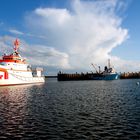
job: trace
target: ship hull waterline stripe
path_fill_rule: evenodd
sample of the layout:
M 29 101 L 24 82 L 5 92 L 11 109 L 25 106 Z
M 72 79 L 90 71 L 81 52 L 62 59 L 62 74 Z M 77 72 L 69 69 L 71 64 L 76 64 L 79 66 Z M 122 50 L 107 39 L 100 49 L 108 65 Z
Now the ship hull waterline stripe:
M 0 87 L 5 86 L 12 86 L 25 85 L 37 85 L 42 84 L 42 85 L 46 82 L 37 82 L 33 83 L 26 83 L 14 84 L 6 84 L 2 85 L 1 83 Z

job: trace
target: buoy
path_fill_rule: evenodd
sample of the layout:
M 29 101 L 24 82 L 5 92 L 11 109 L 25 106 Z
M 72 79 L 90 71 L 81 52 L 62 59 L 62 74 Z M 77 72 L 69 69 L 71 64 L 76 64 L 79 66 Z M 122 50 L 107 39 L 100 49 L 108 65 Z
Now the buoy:
M 138 87 L 140 83 L 138 82 L 136 82 L 136 84 Z

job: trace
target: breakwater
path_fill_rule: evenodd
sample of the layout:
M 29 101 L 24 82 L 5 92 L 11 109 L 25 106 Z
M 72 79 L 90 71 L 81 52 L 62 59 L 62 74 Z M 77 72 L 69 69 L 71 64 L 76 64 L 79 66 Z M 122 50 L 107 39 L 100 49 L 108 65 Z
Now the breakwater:
M 57 75 L 58 82 L 59 81 L 63 81 L 78 80 L 94 80 L 91 78 L 96 77 L 100 76 L 100 74 L 94 73 L 60 73 L 60 71 Z M 124 73 L 120 73 L 119 76 L 120 79 L 139 79 L 140 77 L 140 72 L 128 72 L 126 73 L 125 71 Z
M 140 72 L 129 72 L 125 73 L 126 72 L 120 74 L 120 79 L 139 79 L 140 77 Z
M 78 73 L 73 74 L 65 73 L 58 73 L 57 77 L 58 81 L 65 81 L 69 80 L 67 81 L 72 80 L 87 80 L 92 79 L 90 78 L 94 75 L 91 73 L 80 73 L 82 74 Z

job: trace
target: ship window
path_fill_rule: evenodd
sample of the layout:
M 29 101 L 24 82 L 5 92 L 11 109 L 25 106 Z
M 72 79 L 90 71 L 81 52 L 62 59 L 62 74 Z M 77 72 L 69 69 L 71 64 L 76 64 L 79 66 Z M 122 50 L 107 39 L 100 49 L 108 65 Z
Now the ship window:
M 0 65 L 6 66 L 7 64 L 5 62 L 1 62 Z

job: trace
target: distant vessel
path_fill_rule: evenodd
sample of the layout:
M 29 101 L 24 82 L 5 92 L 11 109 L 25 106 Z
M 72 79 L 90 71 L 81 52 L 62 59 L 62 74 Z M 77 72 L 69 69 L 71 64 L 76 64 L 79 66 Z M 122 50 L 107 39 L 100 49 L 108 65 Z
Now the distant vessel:
M 59 72 L 57 75 L 57 77 L 58 81 L 62 81 L 75 80 L 115 80 L 119 78 L 119 74 L 116 72 L 115 71 L 112 67 L 111 69 L 110 62 L 110 60 L 108 60 L 108 68 L 106 65 L 103 72 L 100 70 L 100 66 L 99 65 L 99 70 L 97 70 L 95 65 L 93 64 L 92 64 L 96 71 L 96 73 L 91 72 L 89 73 L 85 73 L 77 74 L 79 73 L 72 74 Z
M 22 57 L 21 56 L 18 51 L 19 47 L 19 41 L 16 39 L 14 43 L 14 49 L 13 53 L 9 54 L 10 55 L 4 54 L 2 57 L 2 59 L 0 59 L 0 86 L 7 85 L 27 84 L 36 83 L 41 83 L 45 82 L 45 80 L 44 76 L 42 76 L 41 72 L 44 70 L 41 68 L 32 69 L 30 65 L 26 62 L 26 60 Z
M 111 67 L 110 62 L 110 58 L 108 61 L 108 68 L 106 65 L 103 72 L 100 71 L 100 67 L 99 65 L 99 70 L 98 72 L 94 64 L 92 64 L 96 71 L 96 73 L 93 73 L 93 75 L 91 77 L 92 80 L 115 80 L 119 78 L 119 74 L 115 71 L 115 69 Z

